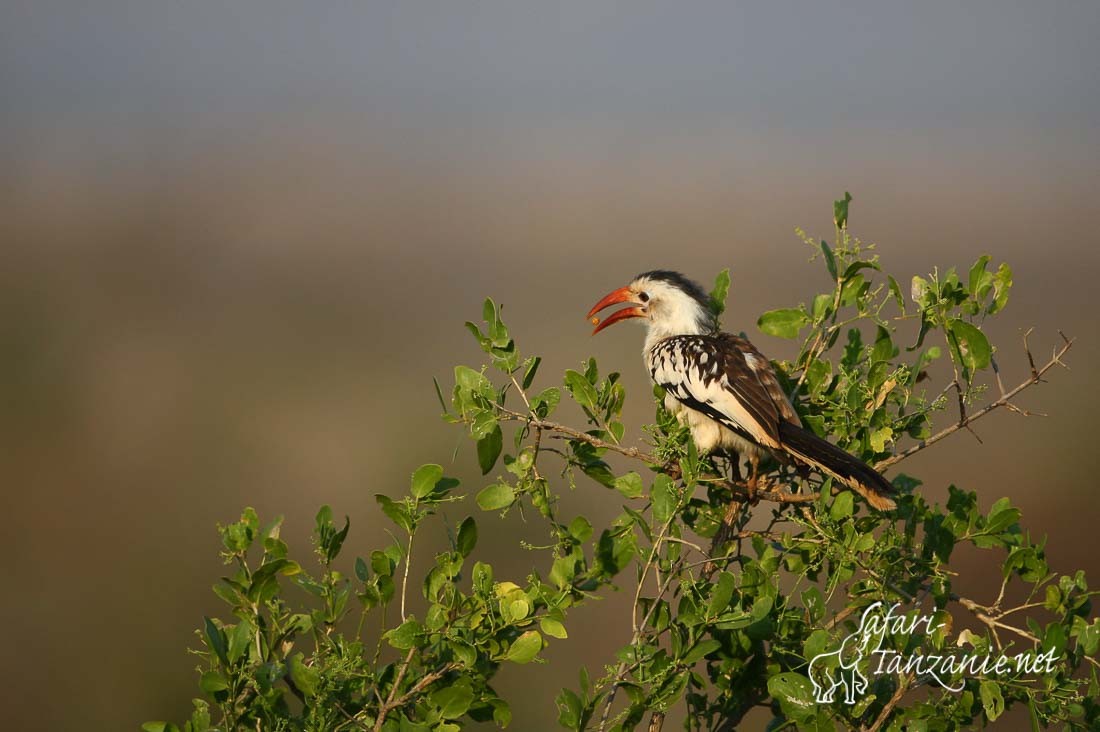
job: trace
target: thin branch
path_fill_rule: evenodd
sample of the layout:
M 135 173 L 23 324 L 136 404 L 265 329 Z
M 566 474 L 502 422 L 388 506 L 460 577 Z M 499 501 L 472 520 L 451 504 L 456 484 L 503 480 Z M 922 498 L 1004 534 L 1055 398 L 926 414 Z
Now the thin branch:
M 680 477 L 679 466 L 671 463 L 664 463 L 652 454 L 634 447 L 627 447 L 606 441 L 585 432 L 580 431 L 560 423 L 539 418 L 534 415 L 514 411 L 499 405 L 495 405 L 501 419 L 512 421 L 521 421 L 538 430 L 564 435 L 568 439 L 581 441 L 598 448 L 606 449 L 643 462 L 664 472 L 674 479 Z M 776 481 L 762 481 L 754 494 L 756 499 L 783 504 L 791 503 L 796 504 L 812 502 L 819 497 L 816 493 L 796 494 L 780 489 L 781 482 Z M 723 479 L 718 481 L 733 492 L 738 497 L 749 499 L 749 489 L 745 482 Z
M 406 673 L 416 651 L 415 647 L 410 649 L 398 670 L 390 690 L 387 700 L 381 704 L 374 728 L 374 732 L 381 732 L 383 724 L 387 715 L 394 707 L 393 702 L 399 687 Z
M 634 631 L 630 644 L 635 647 L 641 639 L 642 633 L 672 582 L 678 575 L 678 567 L 683 563 L 681 559 L 667 575 L 658 593 L 641 623 Z M 632 665 L 624 661 L 619 664 L 612 682 L 610 691 L 602 713 L 598 730 L 602 732 L 606 727 L 617 691 L 623 682 Z
M 1064 342 L 1062 346 L 1054 352 L 1050 360 L 1041 367 L 1036 368 L 1032 354 L 1027 347 L 1025 333 L 1025 350 L 1032 368 L 1030 377 L 1008 392 L 1002 392 L 999 398 L 977 411 L 967 414 L 964 418 L 914 446 L 876 463 L 875 469 L 880 471 L 899 462 L 947 437 L 960 429 L 967 428 L 974 422 L 989 413 L 1000 407 L 1006 407 L 1015 412 L 1023 414 L 1028 413 L 1014 405 L 1011 400 L 1024 390 L 1040 382 L 1045 374 L 1056 365 L 1066 367 L 1061 359 L 1071 348 L 1075 339 L 1068 338 L 1059 331 Z
M 886 722 L 908 689 L 913 677 L 908 675 L 903 677 L 899 680 L 898 687 L 883 708 L 873 724 L 870 727 L 866 728 L 866 732 L 878 732 Z
M 499 405 L 495 405 L 503 419 L 526 422 L 533 427 L 540 428 L 544 430 L 563 434 L 573 439 L 585 442 L 599 448 L 607 449 L 635 459 L 641 460 L 651 465 L 660 466 L 661 462 L 658 458 L 637 448 L 623 446 L 603 440 L 560 423 L 538 418 L 533 415 L 516 412 Z
M 400 608 L 402 623 L 406 618 L 406 599 L 409 570 L 411 562 L 414 534 L 410 531 L 408 534 L 408 542 L 405 557 L 401 590 L 401 608 Z
M 449 672 L 458 666 L 458 663 L 451 662 L 423 676 L 406 692 L 400 696 L 395 695 L 405 675 L 417 649 L 413 648 L 409 650 L 396 676 L 386 701 L 381 703 L 373 731 L 381 732 L 386 718 L 390 712 L 402 707 L 432 684 L 439 680 Z

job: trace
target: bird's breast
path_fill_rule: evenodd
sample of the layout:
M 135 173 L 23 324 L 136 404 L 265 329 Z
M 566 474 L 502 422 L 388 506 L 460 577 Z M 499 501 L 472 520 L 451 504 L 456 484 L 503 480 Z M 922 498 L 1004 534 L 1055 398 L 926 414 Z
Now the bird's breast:
M 747 457 L 753 455 L 762 455 L 763 451 L 760 446 L 748 440 L 705 414 L 685 405 L 670 393 L 666 393 L 664 402 L 667 410 L 689 429 L 692 438 L 700 453 L 708 453 L 716 451 L 732 451 Z

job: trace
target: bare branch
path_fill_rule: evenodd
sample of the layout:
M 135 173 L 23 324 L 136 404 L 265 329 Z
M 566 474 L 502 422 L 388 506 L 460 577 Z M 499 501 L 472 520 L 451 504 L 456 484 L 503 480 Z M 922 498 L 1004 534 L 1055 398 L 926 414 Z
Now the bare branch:
M 1007 392 L 1003 392 L 999 398 L 975 412 L 970 413 L 958 422 L 944 429 L 920 443 L 876 463 L 875 469 L 880 471 L 901 461 L 943 439 L 963 428 L 968 428 L 973 422 L 1000 407 L 1009 407 L 1011 411 L 1027 414 L 1011 403 L 1011 399 L 1029 387 L 1039 383 L 1047 372 L 1056 365 L 1064 365 L 1061 360 L 1073 345 L 1074 339 L 1068 338 L 1059 331 L 1064 341 L 1063 345 L 1055 351 L 1051 359 L 1041 367 L 1036 367 L 1030 351 L 1026 346 L 1026 333 L 1025 337 L 1025 348 L 1032 371 L 1029 378 Z

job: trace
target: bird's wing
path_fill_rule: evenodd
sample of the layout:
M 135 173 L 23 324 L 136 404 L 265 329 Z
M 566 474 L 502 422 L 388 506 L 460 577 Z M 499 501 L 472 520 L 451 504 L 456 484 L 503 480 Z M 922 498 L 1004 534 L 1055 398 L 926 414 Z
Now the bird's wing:
M 754 377 L 759 384 L 768 394 L 778 413 L 779 418 L 790 423 L 801 426 L 802 422 L 781 385 L 770 362 L 751 342 L 741 337 L 721 332 L 716 338 L 720 341 L 729 342 L 732 346 L 729 351 L 739 353 L 751 370 Z
M 746 340 L 729 334 L 678 336 L 666 339 L 654 346 L 650 367 L 653 380 L 688 407 L 698 410 L 764 446 L 775 448 L 780 447 L 779 424 L 781 420 L 800 424 L 798 418 L 782 390 L 768 360 Z

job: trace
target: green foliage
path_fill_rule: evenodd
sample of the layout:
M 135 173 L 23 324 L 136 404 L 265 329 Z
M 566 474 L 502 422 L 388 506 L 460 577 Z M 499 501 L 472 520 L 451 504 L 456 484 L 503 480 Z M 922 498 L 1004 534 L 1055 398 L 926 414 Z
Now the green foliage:
M 602 376 L 593 358 L 565 372 L 562 383 L 537 386 L 540 357 L 522 357 L 496 305 L 486 300 L 482 325 L 466 323 L 489 361 L 481 367 L 456 366 L 449 402 L 439 392 L 446 420 L 467 430 L 485 480 L 468 499 L 439 464 L 419 467 L 402 496 L 376 496 L 394 540 L 349 561 L 341 553 L 351 525 L 324 506 L 316 516 L 312 570 L 280 538 L 281 518 L 263 527 L 253 509 L 220 530 L 227 573 L 213 590 L 228 605 L 220 618 L 206 618 L 198 632 L 199 687 L 203 694 L 184 726 L 150 721 L 145 730 L 459 730 L 472 720 L 508 726 L 512 711 L 490 684 L 501 665 L 538 663 L 547 645 L 571 640 L 570 609 L 623 587 L 635 596 L 615 659 L 592 659 L 574 687 L 559 690 L 553 701 L 564 729 L 631 729 L 676 707 L 686 710 L 686 729 L 731 729 L 755 706 L 773 716 L 768 728 L 953 730 L 993 722 L 1016 706 L 1025 707 L 1035 729 L 1054 724 L 1089 730 L 1100 721 L 1097 670 L 1100 630 L 1084 573 L 1058 575 L 1047 563 L 1044 546 L 1021 528 L 1021 512 L 1002 497 L 985 508 L 975 493 L 951 486 L 944 507 L 924 500 L 918 479 L 897 473 L 898 508 L 887 515 L 870 511 L 857 495 L 775 464 L 769 467 L 763 504 L 747 505 L 744 485 L 697 449 L 655 389 L 656 414 L 645 449 L 624 444 L 624 390 L 617 372 Z M 933 421 L 954 389 L 958 408 L 936 440 L 968 422 L 967 408 L 983 395 L 982 374 L 994 367 L 994 350 L 981 326 L 1005 307 L 1013 278 L 1007 264 L 989 272 L 990 257 L 979 258 L 963 281 L 953 269 L 912 279 L 908 301 L 894 276 L 881 277 L 878 256 L 848 232 L 851 195 L 834 204 L 835 243 L 803 238 L 824 266 L 828 288 L 805 303 L 764 313 L 757 323 L 764 333 L 803 340 L 795 360 L 774 364 L 808 426 L 870 462 L 890 466 L 933 442 Z M 869 683 L 857 701 L 818 702 L 811 659 L 826 657 L 825 672 L 840 672 L 842 642 L 873 602 L 899 603 L 904 617 L 930 616 L 937 624 L 926 633 L 895 627 L 882 636 L 884 647 L 909 654 L 1045 652 L 1051 664 L 1003 673 L 945 673 L 938 683 L 907 673 L 873 673 L 871 657 L 858 662 Z M 477 549 L 479 529 L 514 511 L 528 521 L 531 571 L 525 578 L 503 578 Z M 981 603 L 959 595 L 950 559 L 963 546 L 1003 581 L 997 597 Z M 558 495 L 587 479 L 623 510 L 605 526 L 559 512 Z M 409 583 L 415 538 L 425 529 L 447 534 L 451 545 Z M 577 429 L 552 420 L 566 393 L 587 424 Z M 947 386 L 927 397 L 923 383 L 946 352 Z M 724 270 L 710 295 L 715 315 L 723 313 L 730 280 Z M 483 512 L 448 525 L 439 509 L 449 502 Z M 901 330 L 908 323 L 920 324 L 910 338 Z

